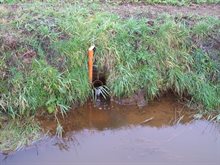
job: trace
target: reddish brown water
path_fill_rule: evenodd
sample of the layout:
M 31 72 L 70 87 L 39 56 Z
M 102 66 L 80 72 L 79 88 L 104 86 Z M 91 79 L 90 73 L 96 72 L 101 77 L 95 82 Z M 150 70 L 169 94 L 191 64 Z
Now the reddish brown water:
M 84 164 L 100 165 L 107 164 L 140 165 L 151 164 L 156 165 L 160 164 L 173 165 L 219 165 L 220 159 L 220 125 L 203 120 L 191 121 L 192 112 L 175 101 L 175 97 L 166 96 L 159 101 L 152 102 L 146 107 L 142 109 L 138 109 L 134 106 L 119 106 L 113 103 L 108 105 L 94 106 L 90 103 L 68 114 L 67 118 L 60 120 L 66 132 L 63 138 L 61 139 L 54 136 L 50 136 L 34 145 L 7 156 L 0 155 L 0 165 L 61 165 Z M 46 117 L 39 117 L 38 119 L 44 128 L 52 131 L 55 127 L 54 119 Z
M 117 104 L 113 102 L 99 103 L 99 102 L 94 105 L 91 101 L 76 110 L 71 111 L 64 117 L 58 115 L 59 120 L 64 129 L 65 132 L 69 132 L 74 130 L 91 129 L 103 130 L 104 129 L 112 129 L 124 126 L 131 125 L 146 125 L 154 127 L 160 127 L 169 125 L 173 125 L 179 122 L 184 123 L 190 122 L 194 113 L 193 111 L 186 107 L 181 103 L 177 102 L 175 96 L 168 94 L 156 101 L 148 103 L 150 104 L 142 108 L 138 108 L 137 106 L 133 105 L 126 106 Z M 56 129 L 56 121 L 55 119 L 43 114 L 39 114 L 37 118 L 45 130 L 50 130 L 53 134 Z

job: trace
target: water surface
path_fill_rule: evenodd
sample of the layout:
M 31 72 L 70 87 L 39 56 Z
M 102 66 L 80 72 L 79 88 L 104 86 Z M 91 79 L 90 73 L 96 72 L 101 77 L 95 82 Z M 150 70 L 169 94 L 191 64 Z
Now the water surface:
M 138 109 L 133 106 L 120 106 L 113 103 L 103 106 L 95 106 L 90 103 L 70 113 L 67 118 L 60 119 L 66 132 L 61 139 L 52 135 L 32 146 L 27 147 L 23 150 L 7 155 L 0 155 L 0 165 L 50 165 L 95 164 L 117 164 L 130 165 L 147 164 L 188 165 L 219 165 L 220 161 L 220 125 L 216 123 L 212 123 L 204 120 L 192 120 L 192 111 L 183 106 L 181 103 L 176 102 L 174 97 L 165 97 L 160 100 L 151 103 L 146 107 L 142 109 Z M 42 126 L 52 132 L 55 126 L 54 119 L 45 116 L 38 119 Z

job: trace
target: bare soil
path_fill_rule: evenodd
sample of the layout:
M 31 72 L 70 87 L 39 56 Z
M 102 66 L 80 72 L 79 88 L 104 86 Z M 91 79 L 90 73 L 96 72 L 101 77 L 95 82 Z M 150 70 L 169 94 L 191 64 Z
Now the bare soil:
M 189 16 L 193 15 L 202 16 L 214 16 L 218 18 L 220 18 L 220 5 L 218 4 L 214 4 L 206 5 L 208 4 L 199 5 L 193 4 L 189 6 L 181 6 L 161 5 L 157 5 L 135 4 L 121 4 L 123 5 L 109 7 L 108 5 L 108 8 L 104 7 L 104 10 L 106 10 L 117 14 L 124 18 L 131 17 L 140 18 L 144 17 L 155 18 L 159 15 L 165 13 L 172 15 L 176 15 Z

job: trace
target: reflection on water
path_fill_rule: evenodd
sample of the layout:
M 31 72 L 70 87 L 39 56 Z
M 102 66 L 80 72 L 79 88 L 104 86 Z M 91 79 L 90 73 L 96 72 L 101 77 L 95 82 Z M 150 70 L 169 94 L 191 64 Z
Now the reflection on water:
M 59 115 L 59 119 L 63 127 L 65 132 L 76 130 L 80 130 L 85 128 L 88 129 L 92 129 L 103 130 L 107 128 L 112 129 L 131 124 L 134 125 L 147 125 L 155 127 L 160 127 L 164 126 L 173 125 L 177 123 L 187 123 L 191 121 L 193 115 L 193 111 L 186 107 L 182 104 L 176 101 L 175 96 L 168 95 L 163 97 L 159 100 L 152 102 L 147 106 L 140 109 L 136 106 L 125 106 L 116 104 L 113 102 L 109 102 L 102 104 L 95 105 L 91 102 L 89 102 L 83 106 L 75 110 L 70 111 L 65 118 Z M 50 130 L 53 134 L 57 126 L 55 118 L 49 118 L 45 115 L 41 114 L 38 118 L 42 127 L 46 130 Z
M 58 138 L 52 135 L 32 146 L 7 156 L 0 155 L 0 165 L 47 165 L 92 164 L 96 165 L 111 164 L 123 164 L 129 165 L 148 164 L 191 165 L 219 165 L 220 159 L 220 125 L 203 120 L 192 121 L 193 112 L 179 103 L 175 101 L 175 97 L 168 97 L 163 97 L 160 101 L 156 101 L 151 103 L 143 109 L 138 109 L 134 106 L 120 106 L 112 103 L 96 106 L 90 103 L 83 106 L 76 110 L 70 112 L 66 118 L 59 117 L 66 133 L 63 138 Z M 44 129 L 49 130 L 53 133 L 56 126 L 54 119 L 47 116 L 39 116 L 38 119 Z

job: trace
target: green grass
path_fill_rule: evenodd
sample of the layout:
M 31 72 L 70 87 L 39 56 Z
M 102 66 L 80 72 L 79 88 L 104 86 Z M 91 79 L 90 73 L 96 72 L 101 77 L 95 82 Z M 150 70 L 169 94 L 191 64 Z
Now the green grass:
M 201 45 L 205 44 L 209 37 L 219 35 L 220 20 L 213 17 L 203 17 L 205 18 L 192 17 L 187 20 L 183 20 L 180 15 L 178 19 L 167 15 L 162 15 L 155 19 L 153 27 L 145 23 L 151 18 L 145 18 L 137 20 L 133 18 L 126 19 L 122 19 L 117 15 L 100 11 L 100 5 L 95 3 L 89 7 L 85 4 L 77 4 L 73 5 L 61 3 L 41 3 L 37 2 L 32 4 L 26 3 L 19 7 L 12 14 L 9 7 L 4 12 L 2 18 L 7 18 L 9 12 L 12 18 L 6 23 L 2 24 L 0 32 L 0 37 L 2 41 L 0 52 L 1 78 L 0 110 L 10 115 L 14 118 L 17 116 L 33 116 L 39 108 L 43 108 L 50 113 L 60 111 L 64 113 L 69 110 L 72 104 L 82 104 L 93 94 L 87 76 L 87 49 L 91 44 L 95 44 L 97 48 L 96 59 L 99 69 L 106 70 L 107 86 L 110 90 L 111 96 L 118 97 L 123 97 L 130 96 L 140 89 L 145 90 L 147 97 L 152 99 L 169 90 L 176 92 L 181 97 L 187 95 L 191 96 L 192 102 L 203 105 L 205 109 L 212 110 L 218 109 L 220 103 L 219 80 L 219 63 L 210 57 L 208 53 L 201 49 Z M 191 19 L 194 24 L 186 24 Z M 17 44 L 13 47 L 13 39 Z
M 26 122 L 17 120 L 9 121 L 1 125 L 0 126 L 0 153 L 6 153 L 6 154 L 13 151 L 17 151 L 21 149 L 25 146 L 30 145 L 39 140 L 42 138 L 42 135 L 40 127 L 32 120 L 34 119 L 26 119 Z M 1 116 L 0 118 L 0 123 L 2 123 Z

